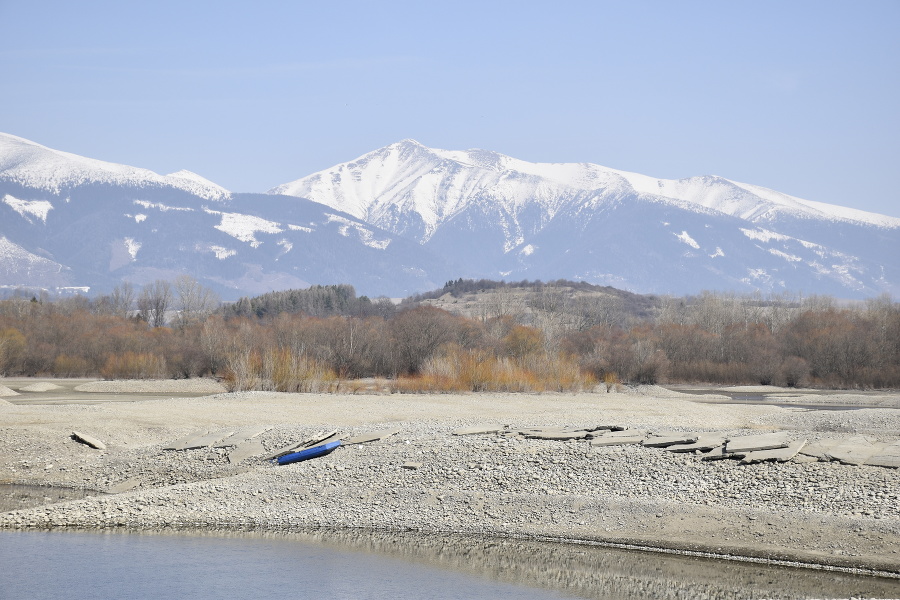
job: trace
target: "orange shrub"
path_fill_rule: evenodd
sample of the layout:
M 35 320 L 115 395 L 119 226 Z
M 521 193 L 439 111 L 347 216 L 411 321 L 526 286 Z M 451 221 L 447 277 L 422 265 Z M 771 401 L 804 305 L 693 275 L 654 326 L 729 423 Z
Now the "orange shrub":
M 100 374 L 106 379 L 146 379 L 163 378 L 167 376 L 165 358 L 156 354 L 148 353 L 125 352 L 121 354 L 112 354 L 108 355 L 106 362 L 100 370 Z

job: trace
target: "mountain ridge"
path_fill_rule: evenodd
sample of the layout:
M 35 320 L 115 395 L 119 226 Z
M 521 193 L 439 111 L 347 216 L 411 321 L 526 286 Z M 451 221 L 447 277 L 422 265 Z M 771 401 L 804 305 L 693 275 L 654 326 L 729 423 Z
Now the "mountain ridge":
M 900 291 L 900 219 L 802 199 L 768 189 L 715 176 L 665 180 L 586 163 L 532 163 L 487 150 L 435 150 L 406 139 L 260 194 L 231 192 L 193 172 L 182 170 L 167 175 L 64 153 L 9 134 L 0 134 L 0 286 L 30 285 L 109 288 L 122 279 L 140 284 L 186 272 L 216 287 L 227 297 L 316 284 L 352 283 L 367 295 L 405 296 L 456 278 L 571 280 L 613 286 L 641 293 L 690 294 L 702 291 L 769 292 L 792 291 L 858 298 Z
M 292 287 L 353 282 L 363 294 L 403 296 L 443 281 L 451 272 L 442 259 L 414 244 L 324 205 L 301 199 L 262 194 L 232 193 L 194 173 L 183 171 L 163 176 L 148 170 L 96 160 L 54 150 L 4 133 L 0 137 L 0 289 L 33 288 L 110 290 L 122 280 L 141 285 L 186 273 L 215 289 L 226 299 Z
M 677 180 L 662 179 L 585 162 L 575 163 L 532 163 L 495 152 L 479 149 L 460 151 L 432 149 L 412 139 L 406 139 L 365 154 L 355 159 L 272 188 L 268 192 L 309 198 L 328 204 L 331 198 L 323 194 L 311 183 L 320 179 L 323 174 L 343 171 L 352 172 L 361 163 L 367 163 L 377 157 L 398 154 L 408 156 L 429 154 L 443 161 L 499 173 L 507 172 L 511 176 L 516 173 L 557 182 L 561 188 L 588 192 L 614 185 L 617 176 L 626 182 L 634 191 L 682 201 L 746 219 L 761 219 L 773 210 L 798 212 L 818 217 L 855 221 L 886 228 L 900 228 L 900 219 L 852 208 L 802 199 L 757 185 L 744 183 L 713 175 L 696 176 Z M 352 203 L 333 206 L 360 218 L 366 215 L 365 205 Z M 753 195 L 763 201 L 751 202 L 744 194 Z M 398 162 L 402 155 L 382 162 Z M 369 194 L 380 195 L 379 190 L 368 190 Z M 437 161 L 431 161 L 431 170 L 438 166 Z M 410 174 L 414 180 L 422 174 Z
M 716 176 L 666 180 L 587 163 L 532 163 L 487 150 L 452 151 L 429 148 L 413 140 L 403 140 L 269 190 L 321 202 L 396 234 L 410 237 L 454 262 L 471 268 L 469 275 L 482 277 L 567 278 L 603 284 L 633 286 L 644 292 L 700 291 L 697 286 L 769 291 L 804 288 L 856 295 L 898 290 L 896 256 L 900 251 L 900 219 L 798 198 L 777 191 Z M 667 281 L 666 271 L 679 274 L 685 281 Z M 609 228 L 612 222 L 628 234 L 623 238 Z M 649 262 L 636 259 L 641 254 L 658 258 Z M 673 221 L 682 224 L 678 230 L 666 230 Z M 862 240 L 849 247 L 841 238 Z M 613 256 L 620 264 L 609 264 Z
M 168 175 L 160 175 L 150 170 L 88 158 L 78 155 L 53 149 L 20 137 L 0 132 L 0 179 L 20 184 L 24 187 L 38 189 L 58 194 L 63 190 L 87 184 L 97 184 L 144 187 L 149 186 L 174 187 L 211 201 L 225 199 L 231 194 L 228 190 L 194 173 L 182 171 Z

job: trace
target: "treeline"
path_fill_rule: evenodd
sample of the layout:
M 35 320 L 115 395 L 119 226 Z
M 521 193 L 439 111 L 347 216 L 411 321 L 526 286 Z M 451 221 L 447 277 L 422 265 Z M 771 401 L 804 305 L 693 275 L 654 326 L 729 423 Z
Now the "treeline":
M 560 279 L 546 282 L 540 280 L 511 282 L 483 279 L 460 279 L 447 281 L 442 288 L 413 295 L 402 300 L 401 305 L 416 305 L 427 300 L 436 300 L 448 294 L 455 298 L 460 298 L 470 294 L 482 294 L 486 292 L 521 290 L 533 293 L 546 294 L 565 290 L 570 293 L 596 292 L 618 300 L 622 313 L 643 318 L 649 318 L 658 307 L 660 300 L 659 296 L 637 294 L 608 286 L 601 286 L 585 282 Z
M 305 289 L 294 289 L 282 291 L 275 291 L 251 298 L 243 297 L 238 301 L 224 308 L 224 314 L 228 316 L 267 318 L 283 313 L 300 314 L 312 317 L 345 316 L 365 317 L 370 316 L 378 316 L 389 317 L 395 310 L 395 306 L 389 298 L 383 297 L 371 300 L 366 296 L 357 297 L 352 285 L 315 285 Z
M 0 375 L 102 376 L 107 378 L 216 376 L 224 379 L 234 389 L 305 391 L 348 388 L 353 380 L 377 378 L 398 391 L 439 390 L 562 391 L 592 388 L 595 384 L 689 382 L 854 388 L 900 388 L 900 305 L 885 296 L 847 307 L 828 297 L 771 297 L 706 294 L 691 298 L 655 298 L 651 317 L 639 317 L 625 308 L 619 296 L 586 297 L 567 287 L 530 284 L 528 299 L 476 317 L 465 317 L 411 301 L 396 307 L 386 299 L 357 298 L 352 286 L 325 286 L 267 294 L 213 310 L 202 287 L 184 281 L 166 286 L 158 282 L 125 303 L 126 290 L 92 300 L 76 298 L 52 302 L 21 298 L 0 301 Z

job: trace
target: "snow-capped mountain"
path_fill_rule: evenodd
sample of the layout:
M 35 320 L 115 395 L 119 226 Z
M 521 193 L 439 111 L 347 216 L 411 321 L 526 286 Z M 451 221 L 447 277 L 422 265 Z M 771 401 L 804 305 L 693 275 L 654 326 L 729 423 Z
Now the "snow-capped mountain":
M 881 292 L 900 293 L 900 219 L 793 197 L 765 188 L 713 176 L 666 180 L 585 163 L 569 164 L 531 163 L 485 150 L 452 151 L 432 149 L 406 139 L 335 167 L 274 188 L 269 192 L 306 198 L 345 212 L 398 235 L 408 236 L 464 268 L 463 275 L 515 279 L 579 279 L 643 292 L 692 293 L 707 289 L 790 291 L 832 294 L 841 297 L 867 297 Z
M 187 273 L 218 290 L 225 299 L 312 284 L 353 283 L 362 294 L 400 296 L 441 285 L 451 273 L 442 260 L 416 244 L 319 203 L 281 196 L 233 193 L 187 170 L 163 176 L 147 170 L 90 159 L 44 147 L 15 136 L 0 134 L 0 288 L 32 287 L 89 289 L 106 292 L 124 279 L 139 285 Z
M 11 135 L 0 134 L 0 289 L 27 286 L 88 288 L 104 292 L 123 280 L 139 284 L 187 273 L 216 288 L 226 298 L 312 284 L 351 283 L 363 294 L 399 296 L 437 287 L 452 278 L 575 279 L 643 292 L 681 294 L 712 290 L 819 293 L 850 299 L 900 293 L 900 219 L 791 197 L 771 190 L 718 177 L 664 180 L 590 164 L 535 164 L 485 150 L 437 151 L 407 139 L 262 194 L 233 193 L 188 170 L 162 176 L 149 170 L 95 160 L 52 149 Z
M 159 175 L 149 170 L 92 159 L 52 149 L 16 136 L 0 133 L 0 180 L 18 184 L 23 187 L 60 194 L 64 190 L 91 184 L 101 184 L 107 186 L 123 186 L 150 189 L 177 189 L 206 200 L 223 200 L 230 196 L 229 191 L 189 171 L 184 170 L 168 175 Z

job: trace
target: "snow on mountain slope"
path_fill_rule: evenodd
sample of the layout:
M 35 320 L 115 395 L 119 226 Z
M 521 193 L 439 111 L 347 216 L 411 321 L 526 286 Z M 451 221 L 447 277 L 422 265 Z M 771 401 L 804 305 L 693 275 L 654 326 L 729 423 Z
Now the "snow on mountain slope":
M 397 235 L 409 237 L 465 269 L 466 276 L 555 279 L 566 278 L 623 286 L 637 292 L 694 293 L 703 289 L 794 290 L 860 297 L 875 293 L 900 291 L 900 219 L 796 198 L 779 192 L 714 176 L 667 180 L 586 163 L 532 163 L 486 150 L 451 151 L 428 148 L 412 140 L 403 140 L 326 170 L 274 188 L 269 192 L 306 198 L 343 211 Z
M 900 218 L 893 217 L 846 207 L 797 198 L 769 189 L 754 185 L 731 181 L 735 185 L 744 189 L 758 197 L 784 208 L 782 210 L 788 213 L 792 208 L 801 214 L 834 221 L 851 221 L 886 228 L 900 228 Z
M 538 205 L 549 219 L 574 195 L 583 192 L 619 193 L 624 185 L 631 191 L 646 195 L 663 202 L 673 201 L 719 212 L 754 222 L 763 222 L 781 216 L 855 222 L 887 228 L 900 228 L 900 219 L 797 198 L 761 187 L 712 176 L 667 180 L 586 163 L 532 163 L 485 150 L 449 151 L 428 148 L 412 140 L 403 140 L 332 168 L 274 188 L 269 192 L 308 198 L 328 205 L 398 233 L 410 233 L 401 226 L 415 214 L 424 224 L 419 240 L 426 242 L 441 225 L 480 199 L 488 200 L 509 214 L 514 214 L 529 205 Z
M 160 175 L 149 170 L 87 158 L 66 152 L 58 151 L 10 134 L 0 133 L 0 179 L 16 183 L 24 187 L 46 190 L 56 194 L 73 187 L 93 183 L 121 186 L 146 187 L 172 187 L 189 193 L 207 200 L 216 201 L 227 198 L 230 194 L 227 190 L 195 174 L 185 171 L 166 176 Z
M 796 291 L 864 299 L 883 292 L 900 295 L 900 219 L 799 199 L 760 187 L 711 176 L 669 181 L 586 163 L 531 163 L 486 150 L 434 150 L 407 139 L 262 194 L 232 194 L 188 170 L 166 175 L 63 153 L 13 136 L 0 134 L 0 286 L 31 285 L 109 289 L 122 279 L 141 284 L 187 272 L 218 288 L 224 297 L 319 283 L 350 283 L 368 295 L 400 296 L 433 288 L 450 278 L 569 279 L 606 284 L 646 293 L 695 294 L 705 289 L 767 292 Z
M 423 242 L 431 238 L 439 227 L 476 203 L 516 220 L 518 214 L 527 208 L 535 208 L 541 213 L 539 219 L 551 219 L 568 200 L 587 189 L 609 188 L 625 184 L 625 180 L 613 171 L 589 165 L 540 165 L 517 160 L 497 153 L 479 150 L 461 151 L 432 150 L 412 140 L 405 140 L 367 154 L 356 160 L 274 188 L 269 193 L 304 197 L 327 205 L 399 234 L 410 235 Z M 512 222 L 511 231 L 518 228 Z M 511 234 L 509 242 L 517 237 Z
M 187 170 L 163 176 L 147 170 L 99 161 L 51 149 L 15 136 L 0 134 L 0 291 L 24 287 L 91 292 L 108 290 L 124 280 L 139 285 L 188 273 L 217 290 L 225 300 L 280 289 L 321 284 L 352 283 L 360 293 L 398 297 L 436 287 L 453 273 L 442 258 L 410 241 L 313 201 L 267 194 L 234 194 Z
M 53 205 L 49 201 L 43 200 L 36 200 L 30 201 L 16 198 L 11 195 L 7 194 L 2 197 L 2 202 L 11 207 L 12 209 L 29 222 L 33 222 L 32 218 L 38 218 L 42 223 L 46 224 L 48 212 L 53 209 Z
M 0 236 L 0 288 L 17 286 L 8 284 L 10 282 L 17 283 L 25 281 L 33 282 L 36 286 L 64 286 L 69 282 L 70 270 L 62 265 L 46 258 L 34 254 L 3 236 Z

